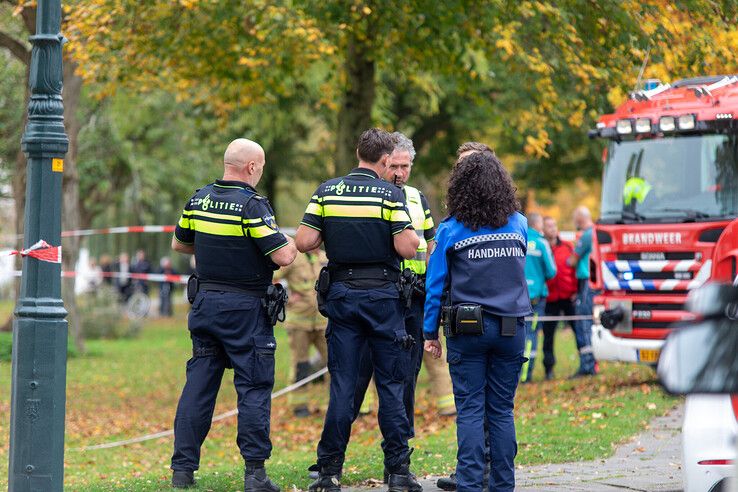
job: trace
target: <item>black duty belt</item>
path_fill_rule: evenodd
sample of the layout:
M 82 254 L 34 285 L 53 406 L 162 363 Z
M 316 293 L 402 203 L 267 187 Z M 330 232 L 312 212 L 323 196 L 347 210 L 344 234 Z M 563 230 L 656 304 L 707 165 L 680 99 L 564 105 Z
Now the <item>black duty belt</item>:
M 251 288 L 235 286 L 235 285 L 206 281 L 201 281 L 199 285 L 200 290 L 209 291 L 217 291 L 224 292 L 241 293 L 258 297 L 263 297 L 266 292 L 266 287 L 262 288 Z
M 341 267 L 339 268 L 330 270 L 330 282 L 339 282 L 357 280 L 385 280 L 391 282 L 398 282 L 400 273 L 389 268 L 373 267 L 357 267 L 353 268 Z

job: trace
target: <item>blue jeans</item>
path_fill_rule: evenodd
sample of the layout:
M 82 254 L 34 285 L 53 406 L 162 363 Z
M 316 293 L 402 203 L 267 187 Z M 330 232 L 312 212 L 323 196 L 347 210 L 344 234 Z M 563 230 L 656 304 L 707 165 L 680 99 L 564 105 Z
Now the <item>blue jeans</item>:
M 360 370 L 361 350 L 368 344 L 379 400 L 379 425 L 384 439 L 383 444 L 385 468 L 392 473 L 401 465 L 407 462 L 409 456 L 408 439 L 410 428 L 403 402 L 403 395 L 410 362 L 410 350 L 401 346 L 400 341 L 406 334 L 402 307 L 396 287 L 360 289 L 352 288 L 340 281 L 331 285 L 326 298 L 326 306 L 329 317 L 326 333 L 328 349 L 328 367 L 330 375 L 330 398 L 321 438 L 317 450 L 319 467 L 329 473 L 339 473 L 342 468 L 355 414 L 355 396 Z
M 491 464 L 489 491 L 512 491 L 515 485 L 514 472 L 514 459 L 517 453 L 517 446 L 513 413 L 515 395 L 521 370 L 526 335 L 523 318 L 519 318 L 515 336 L 503 337 L 500 333 L 500 317 L 484 314 L 484 332 L 481 336 L 463 335 L 447 338 L 447 354 L 457 410 L 457 433 L 458 445 L 456 477 L 457 481 L 457 492 L 482 491 L 485 466 L 485 438 L 482 430 L 486 418 L 489 431 L 489 452 Z
M 579 372 L 589 374 L 593 374 L 595 369 L 595 361 L 591 342 L 592 330 L 592 320 L 580 320 L 573 323 L 577 347 L 580 355 L 580 365 Z M 579 279 L 579 288 L 575 304 L 575 311 L 577 315 L 587 315 L 591 316 L 593 311 L 593 293 L 590 287 L 587 279 Z
M 532 381 L 535 359 L 537 354 L 538 334 L 539 330 L 542 325 L 536 318 L 545 315 L 546 299 L 542 297 L 531 299 L 531 303 L 533 310 L 534 321 L 526 321 L 526 343 L 525 356 L 530 360 L 523 365 L 523 370 L 522 381 Z

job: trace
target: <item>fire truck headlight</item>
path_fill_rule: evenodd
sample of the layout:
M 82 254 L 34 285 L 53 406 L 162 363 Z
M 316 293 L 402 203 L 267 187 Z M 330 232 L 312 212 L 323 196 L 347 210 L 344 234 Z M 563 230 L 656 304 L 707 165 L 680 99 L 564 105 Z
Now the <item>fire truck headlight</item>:
M 676 127 L 675 120 L 674 116 L 661 116 L 659 123 L 659 128 L 661 131 L 668 132 L 674 131 Z
M 636 120 L 635 128 L 637 133 L 651 133 L 651 122 L 650 118 L 640 118 Z
M 678 126 L 680 130 L 691 130 L 695 128 L 695 116 L 692 114 L 688 114 L 679 116 L 678 121 Z
M 625 135 L 633 133 L 633 128 L 632 121 L 628 119 L 622 119 L 617 121 L 616 126 L 616 130 L 618 134 Z

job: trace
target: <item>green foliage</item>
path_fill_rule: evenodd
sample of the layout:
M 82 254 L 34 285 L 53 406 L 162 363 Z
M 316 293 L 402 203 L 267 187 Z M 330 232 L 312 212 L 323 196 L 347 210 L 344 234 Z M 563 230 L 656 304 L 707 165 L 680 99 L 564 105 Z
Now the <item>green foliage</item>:
M 114 339 L 134 336 L 140 332 L 141 325 L 139 321 L 128 320 L 123 314 L 117 291 L 113 288 L 106 285 L 102 285 L 91 292 L 77 297 L 77 304 L 83 336 L 86 339 Z
M 10 361 L 12 354 L 12 332 L 0 332 L 0 361 Z

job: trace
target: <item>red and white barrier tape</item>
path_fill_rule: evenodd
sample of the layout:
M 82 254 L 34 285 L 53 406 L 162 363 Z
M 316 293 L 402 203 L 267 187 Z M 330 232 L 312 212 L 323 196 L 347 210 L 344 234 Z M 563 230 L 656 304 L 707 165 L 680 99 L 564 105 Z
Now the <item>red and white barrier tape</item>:
M 105 228 L 62 231 L 61 235 L 63 238 L 70 237 L 77 237 L 97 235 L 138 233 L 174 233 L 176 225 L 140 225 L 138 226 L 125 226 Z M 288 227 L 279 229 L 284 233 L 290 235 L 294 235 L 296 228 Z M 20 239 L 24 235 L 2 235 L 7 239 Z
M 155 274 L 133 273 L 111 272 L 101 272 L 79 273 L 72 271 L 63 271 L 62 276 L 67 278 L 78 277 L 84 277 L 91 278 L 95 277 L 114 278 L 120 278 L 136 280 L 144 280 L 154 282 L 168 282 L 186 284 L 189 277 L 188 275 L 170 274 Z M 15 271 L 11 275 L 18 277 L 23 273 L 20 271 Z
M 136 233 L 158 233 L 165 232 L 172 233 L 175 229 L 175 225 L 146 225 L 142 226 L 126 226 L 106 228 L 63 231 L 61 234 L 62 237 L 75 237 L 88 236 L 102 234 L 113 234 Z
M 35 258 L 41 261 L 60 264 L 61 263 L 62 253 L 62 246 L 57 246 L 55 247 L 50 245 L 43 240 L 40 240 L 29 248 L 22 250 L 12 250 L 0 252 L 0 256 L 6 256 L 19 255 L 23 257 L 30 257 Z

